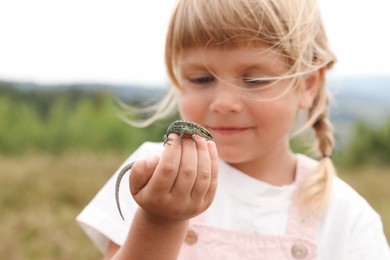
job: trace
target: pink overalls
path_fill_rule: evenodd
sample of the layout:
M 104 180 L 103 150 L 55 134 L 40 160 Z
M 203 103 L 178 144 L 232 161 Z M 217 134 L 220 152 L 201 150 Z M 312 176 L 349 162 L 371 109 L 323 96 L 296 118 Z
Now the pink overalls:
M 293 204 L 290 210 L 286 233 L 281 236 L 266 235 L 254 233 L 211 227 L 204 224 L 204 220 L 205 216 L 201 215 L 191 221 L 186 237 L 178 258 L 180 260 L 187 260 L 191 259 L 202 260 L 231 260 L 245 260 L 256 259 L 269 260 L 273 259 L 277 260 L 292 259 L 317 259 L 316 235 L 317 219 L 302 219 L 299 215 L 297 207 Z M 303 176 L 297 176 L 300 180 Z

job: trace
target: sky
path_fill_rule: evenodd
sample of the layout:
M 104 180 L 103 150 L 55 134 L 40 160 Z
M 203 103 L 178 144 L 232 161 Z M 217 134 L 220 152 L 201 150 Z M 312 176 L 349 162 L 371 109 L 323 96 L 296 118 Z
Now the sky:
M 168 83 L 164 64 L 164 41 L 170 14 L 176 0 L 147 0 L 143 1 L 115 0 L 0 0 L 0 80 L 32 81 L 41 84 L 99 83 L 157 85 Z M 380 75 L 390 75 L 390 28 L 390 0 L 318 0 L 330 43 L 338 58 L 338 63 L 329 76 L 333 77 Z

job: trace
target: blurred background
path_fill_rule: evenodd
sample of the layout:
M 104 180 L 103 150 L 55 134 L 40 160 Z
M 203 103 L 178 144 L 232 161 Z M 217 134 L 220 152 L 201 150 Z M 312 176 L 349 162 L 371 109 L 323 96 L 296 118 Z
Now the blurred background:
M 126 1 L 90 0 L 53 1 L 49 0 L 0 0 L 0 249 L 0 259 L 98 259 L 101 255 L 75 222 L 75 217 L 134 149 L 146 140 L 160 141 L 168 123 L 177 116 L 156 123 L 146 129 L 137 129 L 125 124 L 117 115 L 121 111 L 117 100 L 136 105 L 152 104 L 170 89 L 163 62 L 164 39 L 170 13 L 175 0 Z M 386 34 L 390 20 L 390 2 L 386 0 L 318 0 L 331 44 L 340 61 L 328 76 L 328 84 L 335 98 L 330 110 L 335 129 L 337 148 L 334 157 L 340 176 L 362 194 L 382 217 L 386 234 L 390 239 L 390 189 L 390 79 L 390 39 Z M 297 151 L 307 152 L 307 148 L 296 139 L 292 144 Z

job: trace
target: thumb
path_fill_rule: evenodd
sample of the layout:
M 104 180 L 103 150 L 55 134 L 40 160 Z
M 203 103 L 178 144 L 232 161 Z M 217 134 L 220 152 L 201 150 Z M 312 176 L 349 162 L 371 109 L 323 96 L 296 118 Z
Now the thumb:
M 130 191 L 133 196 L 137 194 L 148 182 L 152 176 L 159 162 L 160 158 L 156 155 L 146 159 L 144 159 L 136 161 L 131 171 L 130 177 L 130 181 L 129 185 L 130 187 Z

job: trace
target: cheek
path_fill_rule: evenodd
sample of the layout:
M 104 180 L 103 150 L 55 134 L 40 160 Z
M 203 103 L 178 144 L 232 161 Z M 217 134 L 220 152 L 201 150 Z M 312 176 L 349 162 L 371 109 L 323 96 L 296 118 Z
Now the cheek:
M 183 119 L 193 121 L 199 123 L 201 123 L 204 116 L 207 112 L 208 105 L 206 100 L 201 98 L 200 99 L 198 95 L 192 93 L 192 94 L 181 93 L 179 97 L 179 110 L 180 114 Z
M 270 103 L 265 103 L 260 106 L 257 110 L 253 112 L 257 118 L 259 122 L 259 126 L 261 130 L 265 131 L 271 135 L 283 135 L 289 132 L 291 128 L 295 121 L 298 109 L 297 103 L 294 100 L 283 99 Z
M 270 118 L 269 117 L 269 122 L 273 122 L 271 123 L 271 127 L 275 132 L 279 131 L 288 133 L 295 122 L 298 110 L 298 106 L 295 102 L 291 102 L 287 101 L 283 103 L 279 103 L 274 109 L 271 110 L 274 112 L 269 114 Z

